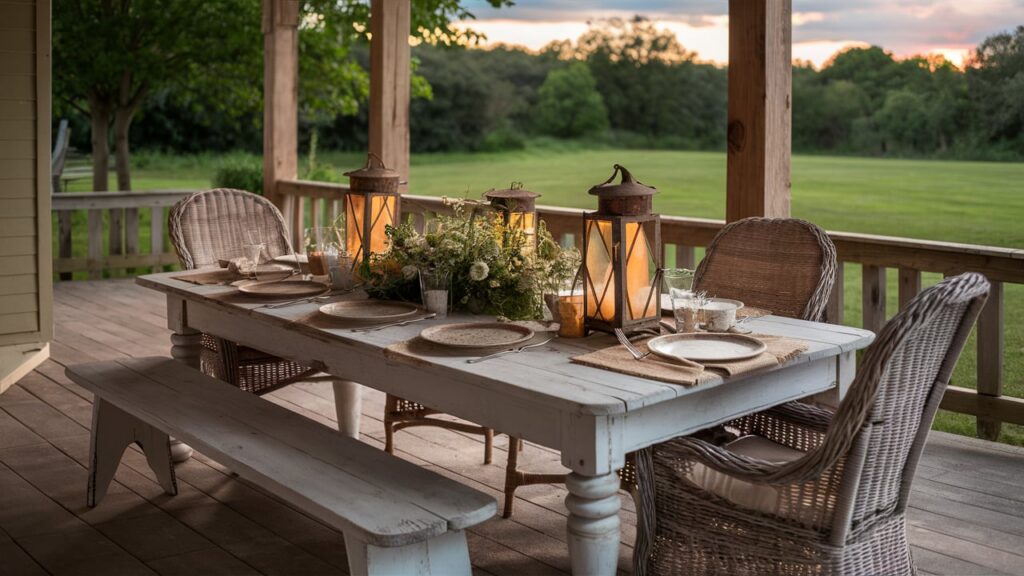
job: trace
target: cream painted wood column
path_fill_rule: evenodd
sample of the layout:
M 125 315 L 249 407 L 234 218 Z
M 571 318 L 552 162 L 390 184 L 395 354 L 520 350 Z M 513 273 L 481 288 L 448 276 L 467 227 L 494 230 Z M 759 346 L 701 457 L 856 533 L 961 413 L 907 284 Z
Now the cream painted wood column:
M 399 171 L 402 181 L 409 181 L 409 151 L 410 53 L 409 36 L 411 24 L 411 4 L 409 0 L 373 0 L 371 6 L 371 75 L 369 111 L 369 151 L 378 155 L 387 167 Z
M 264 195 L 282 209 L 282 199 L 277 193 L 276 182 L 283 179 L 294 180 L 297 176 L 298 79 L 298 34 L 299 0 L 263 0 L 264 70 L 264 155 L 263 163 Z
M 785 217 L 790 216 L 791 102 L 791 88 L 792 0 L 729 0 L 728 130 L 726 220 L 733 221 L 752 216 Z

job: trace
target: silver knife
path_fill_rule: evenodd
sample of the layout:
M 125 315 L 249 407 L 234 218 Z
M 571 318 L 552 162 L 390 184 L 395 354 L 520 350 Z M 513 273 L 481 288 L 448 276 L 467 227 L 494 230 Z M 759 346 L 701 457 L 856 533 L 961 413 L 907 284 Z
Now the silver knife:
M 486 360 L 509 354 L 519 353 L 527 349 L 544 345 L 555 339 L 555 336 L 541 342 L 527 345 L 498 352 L 488 355 L 476 358 L 467 359 L 466 363 L 477 363 Z
M 437 313 L 432 313 L 418 318 L 376 326 L 365 328 L 361 328 L 353 329 L 352 332 L 370 332 L 380 330 L 391 327 L 404 326 L 408 324 L 434 318 Z

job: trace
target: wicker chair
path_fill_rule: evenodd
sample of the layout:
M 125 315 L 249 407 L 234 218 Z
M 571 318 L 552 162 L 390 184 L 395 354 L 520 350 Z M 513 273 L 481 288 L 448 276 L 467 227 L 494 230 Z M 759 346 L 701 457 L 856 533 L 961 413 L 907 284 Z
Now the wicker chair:
M 776 315 L 815 321 L 822 319 L 834 282 L 836 266 L 836 252 L 833 244 L 825 232 L 816 225 L 800 219 L 755 218 L 740 219 L 723 227 L 707 248 L 705 257 L 697 268 L 694 279 L 694 290 L 705 291 L 711 296 L 738 299 L 751 306 L 769 310 Z
M 287 237 L 285 223 L 279 210 L 266 198 L 245 191 L 221 188 L 195 193 L 177 203 L 170 212 L 169 219 L 170 238 L 183 268 L 188 269 L 217 266 L 218 260 L 243 256 L 242 246 L 250 241 L 246 235 L 258 230 L 270 257 L 291 254 L 292 249 Z M 318 372 L 304 366 L 204 333 L 201 338 L 200 365 L 204 372 L 249 392 L 257 394 L 265 394 L 288 384 L 302 380 Z
M 825 232 L 812 223 L 796 219 L 747 218 L 727 225 L 715 236 L 695 274 L 693 289 L 707 291 L 709 295 L 738 299 L 752 306 L 769 310 L 776 315 L 816 321 L 821 319 L 834 283 L 836 266 L 836 252 L 833 244 Z M 511 518 L 515 489 L 523 485 L 542 483 L 565 483 L 565 474 L 532 474 L 518 470 L 517 463 L 521 440 L 513 438 L 510 446 L 506 472 L 504 518 Z M 634 454 L 628 454 L 624 468 L 619 471 L 622 489 L 635 494 L 637 480 Z M 698 433 L 698 437 L 710 438 L 723 436 L 716 430 Z
M 393 455 L 394 445 L 394 432 L 405 428 L 419 426 L 430 426 L 480 435 L 484 436 L 484 463 L 489 465 L 492 461 L 494 429 L 473 424 L 431 417 L 443 413 L 418 403 L 404 399 L 387 393 L 384 416 L 385 436 L 385 451 Z
M 639 452 L 640 490 L 635 568 L 636 574 L 679 574 L 894 575 L 915 573 L 905 531 L 905 511 L 913 477 L 932 421 L 960 353 L 988 293 L 988 282 L 979 274 L 969 273 L 945 280 L 921 293 L 889 322 L 866 353 L 851 390 L 835 412 L 795 402 L 730 422 L 743 436 L 723 448 L 691 437 L 680 437 Z

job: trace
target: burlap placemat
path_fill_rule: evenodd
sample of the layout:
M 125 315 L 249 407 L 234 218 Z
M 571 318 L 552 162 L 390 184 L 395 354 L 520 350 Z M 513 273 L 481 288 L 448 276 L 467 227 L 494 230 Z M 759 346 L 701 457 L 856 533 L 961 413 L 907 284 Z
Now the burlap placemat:
M 803 340 L 760 334 L 751 335 L 767 344 L 767 350 L 756 357 L 740 361 L 721 363 L 704 363 L 704 371 L 651 354 L 638 362 L 621 344 L 571 358 L 572 362 L 635 376 L 686 386 L 694 386 L 713 379 L 717 375 L 733 376 L 764 369 L 783 363 L 795 357 L 809 348 Z M 643 352 L 648 352 L 646 342 L 638 342 L 634 345 Z

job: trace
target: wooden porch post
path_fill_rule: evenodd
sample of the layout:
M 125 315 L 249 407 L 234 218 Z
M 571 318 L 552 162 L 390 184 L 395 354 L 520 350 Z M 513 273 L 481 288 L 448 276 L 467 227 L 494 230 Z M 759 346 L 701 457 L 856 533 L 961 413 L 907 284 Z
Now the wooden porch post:
M 409 179 L 409 113 L 410 91 L 410 53 L 409 36 L 411 24 L 411 0 L 371 0 L 371 79 L 369 100 L 369 151 L 378 155 L 388 167 L 398 171 L 403 182 Z
M 297 175 L 298 80 L 298 30 L 299 0 L 263 0 L 264 66 L 264 125 L 263 194 L 282 209 L 282 199 L 277 192 L 277 181 L 284 179 L 295 179 Z
M 728 130 L 727 199 L 726 219 L 730 221 L 752 216 L 788 217 L 790 212 L 791 102 L 791 24 L 792 0 L 729 0 Z

